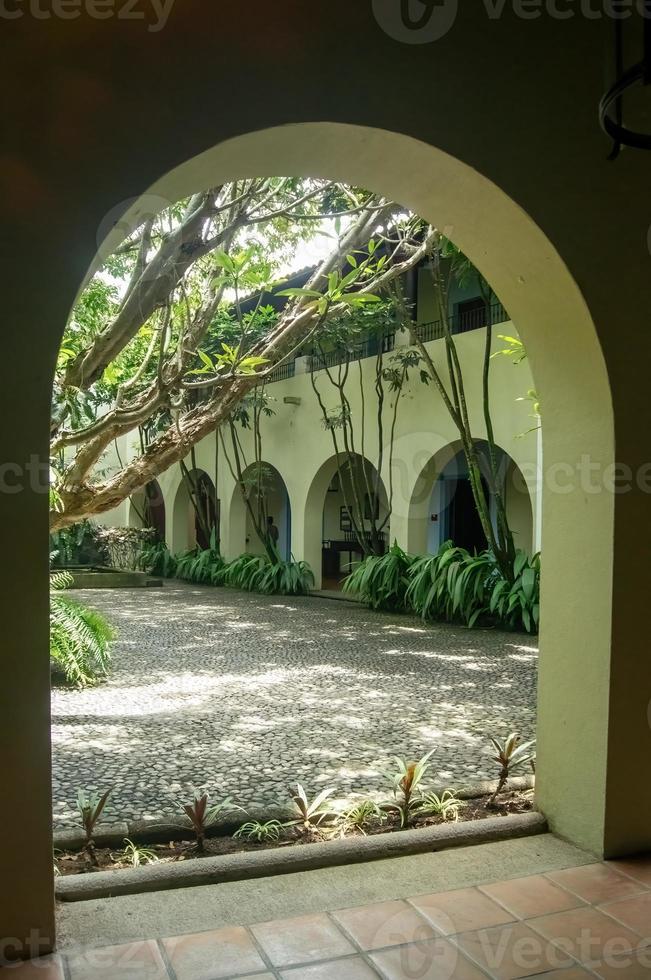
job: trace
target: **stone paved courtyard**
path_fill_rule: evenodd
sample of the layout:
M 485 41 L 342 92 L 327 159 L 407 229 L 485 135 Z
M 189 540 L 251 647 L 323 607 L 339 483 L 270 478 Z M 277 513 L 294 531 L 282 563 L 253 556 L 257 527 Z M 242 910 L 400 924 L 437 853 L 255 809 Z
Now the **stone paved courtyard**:
M 517 730 L 529 738 L 535 729 L 536 641 L 523 635 L 426 625 L 417 619 L 370 612 L 357 604 L 310 597 L 289 599 L 175 584 L 159 589 L 74 592 L 80 600 L 102 611 L 118 629 L 110 681 L 88 691 L 53 691 L 54 815 L 58 828 L 77 821 L 72 807 L 78 788 L 115 788 L 108 821 L 174 812 L 174 801 L 192 786 L 207 786 L 215 796 L 230 795 L 245 806 L 287 801 L 290 783 L 302 782 L 310 794 L 326 786 L 337 787 L 337 795 L 380 790 L 392 754 L 415 758 L 434 748 L 435 775 L 452 785 L 494 775 L 485 735 Z

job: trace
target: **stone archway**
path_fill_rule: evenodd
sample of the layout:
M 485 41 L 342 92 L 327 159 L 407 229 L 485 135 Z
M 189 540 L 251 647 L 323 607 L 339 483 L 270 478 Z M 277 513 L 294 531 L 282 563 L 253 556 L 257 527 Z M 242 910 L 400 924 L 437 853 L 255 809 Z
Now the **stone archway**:
M 218 508 L 213 480 L 203 469 L 189 470 L 180 480 L 173 500 L 172 518 L 171 551 L 176 554 L 197 547 L 204 549 L 210 547 L 210 541 L 213 529 L 217 526 Z
M 420 471 L 412 490 L 407 519 L 408 529 L 408 550 L 416 554 L 435 553 L 443 542 L 449 539 L 469 550 L 482 550 L 487 544 L 476 518 L 475 510 L 467 479 L 467 468 L 460 441 L 447 444 L 431 455 Z M 498 465 L 507 514 L 517 547 L 531 554 L 534 544 L 534 527 L 531 491 L 516 461 L 503 448 L 497 447 Z M 484 463 L 488 475 L 487 451 L 488 444 L 483 440 L 478 440 L 480 464 Z
M 614 464 L 614 418 L 610 386 L 594 322 L 577 282 L 549 238 L 517 201 L 468 164 L 426 143 L 398 133 L 352 125 L 317 122 L 265 129 L 221 142 L 166 174 L 117 223 L 117 231 L 107 236 L 100 251 L 106 255 L 152 206 L 152 199 L 168 203 L 221 180 L 267 173 L 328 176 L 383 192 L 442 227 L 490 281 L 508 309 L 528 349 L 541 400 L 549 409 L 545 419 L 544 447 L 546 471 L 563 467 L 566 474 L 576 474 L 586 456 L 603 471 Z M 601 853 L 623 851 L 649 842 L 645 805 L 630 836 L 606 798 L 607 781 L 611 799 L 635 774 L 630 762 L 609 771 L 608 759 L 643 722 L 631 728 L 618 717 L 614 731 L 608 725 L 612 681 L 620 703 L 634 690 L 625 680 L 627 658 L 622 656 L 616 678 L 611 677 L 614 497 L 606 492 L 587 495 L 579 480 L 566 479 L 562 494 L 546 486 L 543 543 L 544 561 L 539 724 L 538 798 L 554 830 Z M 34 713 L 26 736 L 16 737 L 19 726 L 8 716 L 12 752 L 6 771 L 7 810 L 19 811 L 23 772 L 29 770 L 37 784 L 46 787 L 49 763 L 47 710 Z M 25 642 L 33 641 L 46 664 L 46 580 L 42 578 L 33 634 L 16 618 L 9 625 L 21 642 L 8 651 L 6 662 L 13 688 L 27 701 L 47 703 L 47 670 L 20 667 Z M 46 813 L 25 822 L 19 839 L 30 842 L 39 921 L 51 919 L 49 818 Z M 20 512 L 21 548 L 35 566 L 46 543 L 42 528 L 47 500 L 23 493 Z M 42 398 L 26 422 L 20 447 L 44 449 L 49 400 Z M 54 329 L 41 345 L 39 354 L 49 369 L 59 337 Z M 81 221 L 85 237 L 80 249 L 90 251 L 97 216 L 90 211 Z M 10 865 L 8 883 L 22 896 L 25 867 Z M 35 813 L 49 797 L 44 787 L 35 800 Z M 23 459 L 22 450 L 9 443 L 9 458 Z M 180 142 L 168 159 L 182 159 L 184 143 Z M 12 916 L 13 930 L 23 930 L 22 921 Z M 590 698 L 581 696 L 588 683 Z M 605 831 L 608 811 L 612 827 Z
M 323 462 L 306 486 L 301 531 L 302 553 L 314 572 L 316 588 L 325 587 L 336 590 L 354 562 L 362 556 L 351 516 L 344 512 L 361 508 L 364 513 L 358 521 L 360 531 L 367 532 L 370 526 L 368 508 L 374 506 L 380 524 L 384 524 L 381 537 L 385 547 L 390 539 L 390 520 L 384 520 L 388 512 L 388 498 L 384 482 L 380 477 L 378 499 L 371 501 L 365 487 L 367 482 L 371 487 L 371 495 L 375 498 L 377 471 L 368 459 L 356 454 L 352 461 L 358 472 L 356 481 L 360 498 L 356 506 L 354 499 L 353 482 L 346 461 L 333 455 Z M 367 481 L 359 478 L 362 466 L 366 472 Z
M 233 489 L 227 519 L 229 527 L 224 529 L 229 559 L 247 553 L 261 555 L 265 553 L 265 547 L 256 529 L 257 520 L 264 526 L 268 525 L 276 529 L 278 552 L 282 560 L 289 560 L 291 555 L 292 529 L 292 505 L 287 485 L 278 469 L 265 461 L 258 464 L 250 464 L 242 474 L 251 509 L 247 507 L 242 489 L 237 483 Z

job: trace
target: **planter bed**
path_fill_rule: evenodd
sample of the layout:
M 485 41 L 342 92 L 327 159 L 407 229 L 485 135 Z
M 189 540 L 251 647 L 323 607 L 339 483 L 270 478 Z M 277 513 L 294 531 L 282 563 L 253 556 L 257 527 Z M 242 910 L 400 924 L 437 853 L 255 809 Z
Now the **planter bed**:
M 445 820 L 442 816 L 415 818 L 411 829 L 401 830 L 396 816 L 390 815 L 384 823 L 368 826 L 365 831 L 351 830 L 343 836 L 338 829 L 325 825 L 317 829 L 286 828 L 280 840 L 260 843 L 232 837 L 236 824 L 216 826 L 201 855 L 185 829 L 171 823 L 132 826 L 137 838 L 154 851 L 158 861 L 133 869 L 120 854 L 128 826 L 108 828 L 105 834 L 95 834 L 97 867 L 93 867 L 84 850 L 73 848 L 82 842 L 70 832 L 58 835 L 54 846 L 70 848 L 56 855 L 61 874 L 56 883 L 57 897 L 65 902 L 238 880 L 433 851 L 441 849 L 540 833 L 547 829 L 544 817 L 532 809 L 531 794 L 525 790 L 514 790 L 503 795 L 496 805 L 490 806 L 488 796 L 470 799 L 456 821 Z M 105 846 L 110 840 L 115 846 Z

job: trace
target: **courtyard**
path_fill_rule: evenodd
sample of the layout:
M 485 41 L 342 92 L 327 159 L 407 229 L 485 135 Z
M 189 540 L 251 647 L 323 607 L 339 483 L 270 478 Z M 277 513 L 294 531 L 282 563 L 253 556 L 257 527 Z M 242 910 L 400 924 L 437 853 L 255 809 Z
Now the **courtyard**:
M 103 613 L 117 629 L 109 680 L 85 691 L 54 689 L 52 697 L 54 826 L 65 829 L 79 821 L 74 805 L 78 789 L 114 789 L 105 822 L 174 813 L 192 788 L 205 786 L 216 800 L 228 796 L 243 806 L 258 807 L 286 802 L 297 780 L 310 795 L 331 786 L 338 796 L 386 791 L 384 772 L 395 754 L 413 760 L 434 749 L 433 774 L 451 787 L 496 775 L 487 736 L 517 731 L 529 739 L 535 732 L 537 649 L 533 637 L 493 630 L 472 630 L 425 623 L 416 618 L 372 612 L 357 603 L 312 597 L 267 597 L 232 590 L 183 585 L 176 582 L 159 589 L 80 591 L 74 597 Z

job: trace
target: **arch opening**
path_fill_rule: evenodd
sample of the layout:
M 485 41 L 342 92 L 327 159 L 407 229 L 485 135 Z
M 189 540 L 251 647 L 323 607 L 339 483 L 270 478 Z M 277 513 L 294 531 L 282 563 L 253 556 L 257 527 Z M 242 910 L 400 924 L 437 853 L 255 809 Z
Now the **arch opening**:
M 163 176 L 131 207 L 102 245 L 105 256 L 153 210 L 221 181 L 272 172 L 300 176 L 322 176 L 381 192 L 441 228 L 483 274 L 505 305 L 528 351 L 545 415 L 543 446 L 546 470 L 560 465 L 568 472 L 578 471 L 585 456 L 604 470 L 614 464 L 614 425 L 609 381 L 593 320 L 577 284 L 554 245 L 519 203 L 471 166 L 430 145 L 398 133 L 352 125 L 318 122 L 271 128 L 247 134 L 222 142 Z M 603 841 L 607 740 L 603 719 L 608 712 L 613 560 L 614 502 L 612 494 L 602 493 L 586 497 L 578 479 L 561 493 L 544 486 L 542 621 L 539 720 L 539 798 L 555 829 L 600 851 Z M 316 532 L 306 519 L 294 533 L 297 549 L 317 570 L 321 563 L 322 526 Z M 590 676 L 592 695 L 590 707 L 579 711 L 571 691 L 580 689 Z M 572 716 L 573 757 L 564 751 L 568 731 L 559 720 Z M 582 808 L 569 808 L 564 800 L 582 798 Z M 313 484 L 305 496 L 306 511 L 315 490 Z M 592 560 L 588 569 L 583 557 L 590 552 Z
M 487 546 L 486 538 L 479 520 L 470 485 L 467 464 L 460 441 L 443 446 L 422 468 L 414 487 L 409 507 L 410 547 L 418 554 L 435 554 L 444 542 L 450 540 L 472 553 L 483 551 Z M 517 463 L 504 449 L 496 446 L 498 478 L 516 548 L 531 555 L 534 543 L 533 509 L 530 490 Z M 490 503 L 492 526 L 496 527 L 494 496 L 490 489 L 489 447 L 485 440 L 477 440 L 478 454 L 484 489 Z

